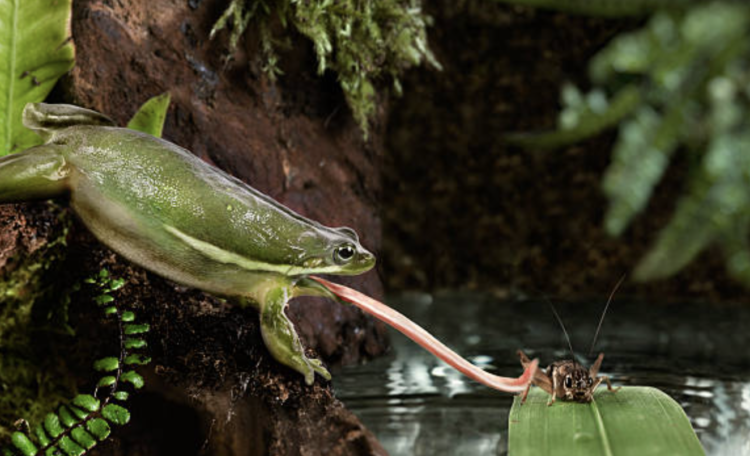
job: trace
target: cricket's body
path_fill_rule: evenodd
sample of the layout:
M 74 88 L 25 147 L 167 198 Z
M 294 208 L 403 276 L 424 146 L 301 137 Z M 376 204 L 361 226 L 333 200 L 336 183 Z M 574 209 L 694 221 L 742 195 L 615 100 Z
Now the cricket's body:
M 608 390 L 613 393 L 618 391 L 621 387 L 613 388 L 608 376 L 597 377 L 605 354 L 600 353 L 595 362 L 589 369 L 572 360 L 565 360 L 553 362 L 543 371 L 537 370 L 531 383 L 536 385 L 551 395 L 547 405 L 552 405 L 558 397 L 562 400 L 571 402 L 588 403 L 592 401 L 594 392 L 602 382 L 606 382 Z M 526 367 L 532 361 L 519 349 L 518 354 L 522 365 Z M 526 400 L 531 384 L 522 392 L 522 404 Z

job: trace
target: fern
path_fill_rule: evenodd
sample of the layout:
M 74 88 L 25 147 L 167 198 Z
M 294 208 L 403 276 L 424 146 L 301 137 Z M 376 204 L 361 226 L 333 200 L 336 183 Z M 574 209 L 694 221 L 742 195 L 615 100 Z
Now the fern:
M 92 394 L 80 394 L 66 404 L 60 406 L 57 411 L 48 413 L 42 422 L 32 428 L 21 419 L 22 429 L 11 435 L 11 446 L 3 450 L 3 455 L 21 455 L 25 456 L 40 455 L 83 455 L 109 436 L 113 425 L 120 426 L 130 422 L 130 411 L 123 405 L 129 397 L 129 392 L 122 387 L 128 383 L 132 389 L 141 389 L 144 384 L 143 377 L 133 369 L 137 366 L 148 364 L 151 359 L 142 353 L 147 344 L 142 335 L 149 331 L 149 325 L 136 323 L 134 313 L 117 304 L 113 293 L 125 286 L 124 279 L 113 279 L 104 268 L 97 277 L 88 278 L 85 282 L 97 287 L 99 293 L 94 300 L 106 316 L 114 318 L 119 329 L 120 350 L 117 356 L 101 358 L 94 363 L 94 369 L 103 373 Z M 106 392 L 100 399 L 101 391 Z
M 676 153 L 687 154 L 690 167 L 686 194 L 679 199 L 674 217 L 659 234 L 654 246 L 636 268 L 635 278 L 646 280 L 666 277 L 677 272 L 711 244 L 719 244 L 726 254 L 728 273 L 750 285 L 750 252 L 747 241 L 750 220 L 750 6 L 739 2 L 696 2 L 692 8 L 656 12 L 642 29 L 618 36 L 591 60 L 588 71 L 595 88 L 585 95 L 573 86 L 564 87 L 558 131 L 539 135 L 510 135 L 511 140 L 533 147 L 557 147 L 591 136 L 608 127 L 619 125 L 619 133 L 613 150 L 611 163 L 604 176 L 603 189 L 610 203 L 604 220 L 606 231 L 618 236 L 644 208 Z
M 279 59 L 276 50 L 280 43 L 271 33 L 271 24 L 276 19 L 285 28 L 291 28 L 311 40 L 318 62 L 318 73 L 323 74 L 327 69 L 335 72 L 354 117 L 367 137 L 368 121 L 375 111 L 375 78 L 390 77 L 396 93 L 402 92 L 398 76 L 405 68 L 425 62 L 439 69 L 439 64 L 427 46 L 426 29 L 429 19 L 421 10 L 421 2 L 417 0 L 309 0 L 305 1 L 287 0 L 276 1 L 264 0 L 233 0 L 211 30 L 211 37 L 231 23 L 230 51 L 234 51 L 241 36 L 251 24 L 259 31 L 265 71 L 272 80 L 283 73 L 277 65 Z

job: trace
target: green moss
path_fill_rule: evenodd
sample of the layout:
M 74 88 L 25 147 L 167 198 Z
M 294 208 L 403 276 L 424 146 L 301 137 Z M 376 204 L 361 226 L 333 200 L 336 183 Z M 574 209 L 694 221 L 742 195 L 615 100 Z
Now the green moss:
M 10 427 L 20 415 L 28 420 L 39 421 L 48 410 L 51 403 L 59 403 L 75 394 L 74 380 L 68 374 L 63 360 L 40 357 L 34 345 L 39 325 L 35 307 L 47 294 L 48 288 L 44 276 L 55 267 L 65 254 L 65 241 L 70 221 L 65 216 L 60 231 L 52 240 L 26 258 L 16 258 L 9 262 L 14 267 L 6 267 L 6 271 L 0 279 L 0 439 L 6 440 L 15 429 Z M 64 320 L 61 325 L 66 326 Z
M 318 74 L 331 70 L 337 73 L 339 82 L 356 121 L 367 136 L 369 118 L 375 113 L 377 80 L 389 79 L 397 94 L 401 92 L 399 76 L 406 68 L 426 62 L 436 68 L 441 67 L 427 46 L 426 29 L 430 18 L 422 12 L 420 0 L 282 0 L 274 2 L 270 0 L 233 0 L 213 28 L 211 37 L 231 23 L 230 48 L 234 50 L 241 35 L 249 26 L 258 30 L 265 62 L 265 70 L 272 79 L 281 75 L 276 50 L 280 39 L 273 36 L 270 24 L 277 20 L 287 30 L 292 29 L 311 40 L 318 60 Z

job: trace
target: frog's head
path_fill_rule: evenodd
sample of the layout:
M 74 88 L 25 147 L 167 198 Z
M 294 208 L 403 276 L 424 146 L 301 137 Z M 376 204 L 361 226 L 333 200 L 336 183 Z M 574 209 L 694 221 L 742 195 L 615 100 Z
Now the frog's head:
M 305 253 L 300 269 L 305 274 L 315 274 L 356 275 L 367 271 L 375 265 L 376 261 L 375 256 L 362 246 L 355 231 L 347 227 L 326 228 L 311 235 L 302 240 L 302 244 L 306 244 Z

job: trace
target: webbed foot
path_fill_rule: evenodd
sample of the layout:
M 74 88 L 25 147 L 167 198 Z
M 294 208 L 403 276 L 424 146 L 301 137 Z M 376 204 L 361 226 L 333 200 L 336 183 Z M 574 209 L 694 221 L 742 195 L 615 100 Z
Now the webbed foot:
M 319 359 L 309 358 L 305 355 L 304 348 L 293 325 L 284 312 L 289 295 L 285 287 L 269 291 L 264 302 L 261 307 L 261 330 L 264 342 L 271 353 L 277 361 L 303 374 L 308 385 L 313 384 L 315 372 L 327 380 L 331 380 L 331 375 Z

